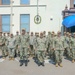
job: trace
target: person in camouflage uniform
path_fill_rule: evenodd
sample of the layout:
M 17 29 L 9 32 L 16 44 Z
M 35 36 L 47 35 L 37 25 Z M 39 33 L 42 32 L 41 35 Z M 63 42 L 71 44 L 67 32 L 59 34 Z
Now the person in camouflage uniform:
M 55 57 L 56 68 L 57 66 L 58 68 L 58 64 L 61 68 L 62 66 L 62 59 L 64 50 L 63 43 L 63 39 L 61 35 L 61 32 L 59 32 L 58 31 L 57 36 L 55 39 L 55 43 L 54 47 L 55 53 L 54 51 Z
M 8 40 L 7 39 L 7 44 L 9 55 L 9 60 L 14 60 L 15 53 L 15 49 L 16 45 L 15 43 L 16 41 L 13 35 L 14 34 L 10 34 L 10 36 Z
M 43 37 L 46 37 L 46 31 L 43 31 Z
M 34 54 L 35 62 L 37 62 L 37 49 L 36 51 L 37 47 L 37 40 L 39 37 L 39 33 L 37 32 L 35 32 L 35 36 L 33 42 L 34 40 L 34 45 L 33 46 L 34 50 Z
M 40 37 L 38 38 L 37 39 L 36 45 L 37 47 L 36 46 L 37 53 L 38 65 L 39 67 L 40 65 L 44 66 L 44 60 L 46 49 L 46 40 L 44 40 L 43 33 L 40 33 Z
M 47 39 L 46 37 L 47 41 L 47 46 L 48 44 L 47 52 L 49 55 L 50 49 L 50 45 L 49 41 L 51 38 L 51 32 L 48 32 Z
M 55 39 L 54 33 L 51 33 L 51 37 L 49 41 L 50 45 L 49 46 L 49 50 L 50 58 L 54 60 L 54 51 Z
M 30 39 L 29 38 L 30 50 L 30 55 L 33 56 L 34 56 L 34 36 L 33 32 L 31 32 Z
M 65 56 L 69 58 L 70 57 L 70 53 L 69 40 L 69 33 L 67 32 L 68 33 L 64 32 L 63 41 L 64 39 L 64 45 L 63 43 L 64 47 L 64 54 L 67 55 Z
M 6 41 L 7 41 L 6 37 L 6 33 L 3 33 L 3 37 L 5 41 L 5 44 L 3 48 L 3 55 L 6 57 L 8 54 L 7 50 L 8 50 L 7 46 L 6 45 Z
M 16 47 L 15 52 L 15 56 L 19 56 L 20 55 L 20 51 L 19 51 L 18 47 L 20 44 L 19 38 L 20 38 L 19 32 L 17 31 L 15 36 L 16 42 Z
M 71 48 L 70 46 L 71 52 L 72 63 L 74 63 L 75 61 L 75 33 L 73 33 L 73 39 L 72 37 L 70 44 L 71 42 Z
M 10 33 L 8 31 L 6 38 L 6 44 L 7 50 L 6 51 L 8 55 L 9 53 L 8 50 L 9 52 L 7 45 L 8 47 L 7 43 L 10 37 Z
M 68 41 L 69 49 L 68 47 L 67 52 L 68 58 L 71 58 L 71 54 L 72 44 L 72 37 L 70 32 L 68 35 Z
M 3 49 L 5 45 L 5 40 L 3 36 L 2 37 L 2 32 L 0 32 L 0 49 L 2 52 L 2 56 L 4 60 L 6 56 L 5 55 L 5 50 Z
M 26 33 L 25 29 L 22 29 L 22 34 L 20 36 L 19 41 L 20 39 L 20 44 L 19 48 L 20 52 L 20 66 L 24 65 L 23 64 L 24 62 L 26 67 L 28 63 L 28 54 L 29 42 L 29 37 Z

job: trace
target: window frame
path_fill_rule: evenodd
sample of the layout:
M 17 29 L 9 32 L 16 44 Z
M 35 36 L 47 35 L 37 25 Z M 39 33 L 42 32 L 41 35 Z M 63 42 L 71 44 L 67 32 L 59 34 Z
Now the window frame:
M 29 3 L 27 4 L 22 4 L 21 0 L 20 1 L 20 5 L 30 5 L 30 0 L 29 1 Z
M 29 15 L 29 33 L 30 31 L 30 14 L 20 14 L 20 33 L 21 31 L 21 25 L 24 23 L 21 23 L 21 15 Z M 25 22 L 24 24 L 26 24 Z M 26 30 L 26 32 L 27 32 L 27 31 Z
M 11 5 L 11 0 L 9 0 L 10 2 L 9 4 L 3 4 L 3 1 L 1 0 L 1 5 L 10 5 L 10 3 Z
M 10 22 L 11 22 L 11 17 L 10 14 L 3 14 L 1 15 L 1 18 L 2 16 L 9 16 L 10 18 L 9 19 L 10 21 L 9 21 L 9 31 L 3 31 L 3 28 L 2 28 L 2 32 L 10 32 L 10 27 L 11 27 Z M 2 23 L 2 27 L 3 27 L 3 23 Z M 1 19 L 2 19 L 2 18 Z M 1 21 L 2 21 L 2 20 Z M 7 24 L 6 24 L 7 25 Z

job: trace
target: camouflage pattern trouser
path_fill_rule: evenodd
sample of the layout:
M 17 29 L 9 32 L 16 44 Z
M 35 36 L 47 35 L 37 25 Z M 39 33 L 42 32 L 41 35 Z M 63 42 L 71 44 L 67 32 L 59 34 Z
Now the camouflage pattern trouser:
M 2 56 L 4 57 L 8 55 L 8 49 L 6 45 L 2 47 Z
M 38 62 L 43 63 L 44 61 L 45 54 L 44 51 L 42 51 L 38 50 L 37 52 L 37 56 Z
M 14 58 L 15 53 L 15 49 L 13 48 L 9 48 L 8 47 L 9 57 L 13 57 Z
M 31 55 L 35 53 L 34 52 L 33 45 L 30 45 L 30 53 Z
M 0 46 L 0 48 L 2 52 L 2 56 L 5 57 L 7 54 L 7 46 Z
M 21 47 L 20 50 L 20 60 L 28 60 L 28 48 L 26 47 Z
M 71 57 L 71 52 L 70 48 L 66 48 L 68 58 L 69 57 Z
M 65 51 L 61 50 L 55 50 L 54 55 L 55 53 L 55 63 L 62 63 L 63 52 Z
M 20 51 L 18 47 L 19 46 L 18 44 L 15 48 L 15 56 L 18 56 L 20 53 Z
M 71 56 L 72 60 L 75 59 L 75 49 L 74 47 L 71 51 Z

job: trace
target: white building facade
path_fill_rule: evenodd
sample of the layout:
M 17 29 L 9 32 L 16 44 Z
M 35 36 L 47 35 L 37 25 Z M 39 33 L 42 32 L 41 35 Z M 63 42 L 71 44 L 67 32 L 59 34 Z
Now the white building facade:
M 10 32 L 15 34 L 17 30 L 18 31 L 21 32 L 21 29 L 24 28 L 28 31 L 26 32 L 37 32 L 46 31 L 46 32 L 51 31 L 58 32 L 56 31 L 60 31 L 62 30 L 63 32 L 62 23 L 63 19 L 62 16 L 63 18 L 62 13 L 62 9 L 63 11 L 66 5 L 67 5 L 69 9 L 70 7 L 70 0 L 5 0 L 0 0 L 0 31 L 5 32 Z M 35 23 L 34 18 L 37 14 L 37 11 L 38 13 L 39 14 L 41 18 L 41 22 L 38 24 Z M 37 10 L 37 1 L 38 1 L 38 12 Z

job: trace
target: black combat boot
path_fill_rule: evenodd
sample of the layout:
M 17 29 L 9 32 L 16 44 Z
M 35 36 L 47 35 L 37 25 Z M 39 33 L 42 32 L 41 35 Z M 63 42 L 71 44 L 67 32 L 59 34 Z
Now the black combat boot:
M 38 62 L 38 66 L 42 65 L 40 64 L 42 63 Z
M 29 65 L 28 64 L 28 60 L 25 60 L 25 66 Z
M 23 64 L 23 60 L 20 60 L 20 66 L 24 65 Z
M 45 66 L 43 61 L 41 64 L 43 66 Z

